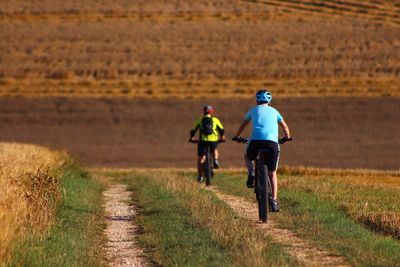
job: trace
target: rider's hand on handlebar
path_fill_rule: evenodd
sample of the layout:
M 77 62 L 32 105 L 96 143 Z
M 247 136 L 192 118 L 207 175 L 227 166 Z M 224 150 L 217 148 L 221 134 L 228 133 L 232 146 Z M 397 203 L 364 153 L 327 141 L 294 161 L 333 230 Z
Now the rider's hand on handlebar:
M 226 141 L 225 136 L 221 136 L 220 140 L 218 141 L 222 142 L 225 142 Z
M 284 136 L 286 137 L 284 137 L 280 139 L 279 138 L 279 143 L 282 144 L 283 144 L 289 141 L 292 141 L 292 138 L 290 137 Z
M 248 143 L 248 138 L 235 136 L 235 137 L 232 138 L 232 141 L 234 141 L 238 143 Z

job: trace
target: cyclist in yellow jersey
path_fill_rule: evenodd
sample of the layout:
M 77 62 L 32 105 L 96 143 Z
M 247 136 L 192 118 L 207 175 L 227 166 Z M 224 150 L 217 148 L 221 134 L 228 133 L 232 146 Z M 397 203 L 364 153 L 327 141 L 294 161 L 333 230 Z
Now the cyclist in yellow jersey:
M 203 107 L 203 116 L 197 119 L 194 127 L 190 132 L 190 141 L 195 141 L 194 137 L 198 129 L 200 136 L 198 144 L 198 158 L 197 162 L 198 176 L 198 181 L 201 182 L 203 178 L 202 175 L 202 165 L 205 160 L 205 156 L 207 147 L 209 147 L 212 152 L 214 160 L 214 167 L 215 169 L 219 168 L 219 153 L 217 147 L 219 141 L 225 141 L 224 130 L 223 126 L 219 119 L 213 116 L 214 110 L 212 106 L 208 105 Z

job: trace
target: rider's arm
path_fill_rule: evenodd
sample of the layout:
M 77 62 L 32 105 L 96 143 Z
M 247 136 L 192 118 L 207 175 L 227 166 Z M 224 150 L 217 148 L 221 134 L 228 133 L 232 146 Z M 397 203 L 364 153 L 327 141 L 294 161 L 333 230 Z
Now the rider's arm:
M 217 130 L 220 135 L 220 136 L 224 136 L 224 129 L 217 126 Z
M 222 129 L 218 127 L 217 129 L 220 135 L 221 140 L 225 141 L 224 129 L 222 127 Z
M 239 127 L 235 136 L 235 137 L 239 137 L 240 135 L 243 131 L 250 121 L 251 120 L 243 120 L 243 121 Z
M 215 118 L 216 128 L 221 138 L 221 140 L 225 140 L 224 132 L 224 128 L 223 128 L 222 124 L 218 118 L 214 117 L 213 116 L 214 120 Z
M 196 133 L 197 129 L 196 127 L 194 130 L 193 128 L 190 132 L 190 138 L 193 138 Z
M 200 127 L 200 123 L 199 121 L 201 120 L 197 120 L 193 129 L 191 130 L 190 131 L 190 140 L 193 140 L 193 138 L 195 135 L 197 131 Z
M 279 121 L 279 125 L 280 125 L 284 132 L 286 137 L 289 138 L 290 138 L 290 133 L 289 128 L 285 121 L 283 119 Z

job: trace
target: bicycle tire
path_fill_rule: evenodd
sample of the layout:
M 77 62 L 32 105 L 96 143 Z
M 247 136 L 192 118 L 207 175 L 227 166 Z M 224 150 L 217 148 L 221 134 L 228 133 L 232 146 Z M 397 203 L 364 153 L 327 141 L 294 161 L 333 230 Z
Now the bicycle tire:
M 266 172 L 267 174 L 267 184 L 266 182 L 267 188 L 267 206 L 269 209 L 269 211 L 272 211 L 270 200 L 273 198 L 272 191 L 271 181 L 270 181 L 269 177 L 268 172 Z M 267 168 L 266 169 L 267 171 Z
M 258 201 L 260 200 L 259 179 L 259 168 L 258 170 L 259 160 L 257 159 L 256 158 L 255 163 L 254 169 L 255 173 L 254 188 L 254 192 L 256 196 L 256 200 Z
M 204 172 L 206 180 L 206 186 L 209 186 L 211 184 L 212 170 L 212 166 L 211 157 L 210 148 L 207 148 L 206 157 L 204 167 Z
M 267 223 L 268 217 L 269 206 L 268 191 L 268 169 L 266 165 L 264 163 L 263 157 L 264 156 L 260 155 L 260 161 L 258 165 L 259 173 L 259 192 L 260 194 L 258 204 L 259 202 L 259 217 L 262 222 L 263 223 Z

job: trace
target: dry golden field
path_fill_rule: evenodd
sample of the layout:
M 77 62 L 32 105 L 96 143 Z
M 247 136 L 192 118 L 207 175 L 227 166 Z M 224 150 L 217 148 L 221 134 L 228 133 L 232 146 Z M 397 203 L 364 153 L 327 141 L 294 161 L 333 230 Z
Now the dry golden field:
M 172 0 L 130 1 L 124 0 L 110 1 L 26 1 L 19 0 L 0 2 L 0 95 L 57 95 L 188 96 L 209 95 L 224 96 L 247 96 L 260 86 L 272 87 L 275 94 L 291 96 L 322 95 L 400 95 L 400 1 L 383 0 L 379 1 L 332 0 L 328 1 L 303 0 L 271 1 L 194 1 Z
M 61 168 L 67 159 L 66 155 L 61 152 L 55 152 L 43 147 L 13 143 L 0 143 L 0 230 L 0 262 L 3 263 L 8 260 L 12 242 L 21 237 L 25 232 L 44 230 L 47 226 L 53 222 L 55 210 L 61 199 L 61 195 L 59 185 L 61 172 Z
M 347 214 L 351 218 L 362 223 L 369 228 L 377 232 L 400 238 L 400 213 L 398 200 L 397 196 L 400 188 L 400 172 L 396 171 L 384 171 L 325 169 L 303 168 L 284 167 L 280 169 L 280 173 L 296 179 L 286 179 L 280 184 L 284 187 L 299 188 L 306 191 L 317 192 L 325 198 L 339 202 L 341 207 Z M 307 177 L 305 181 L 300 177 Z

